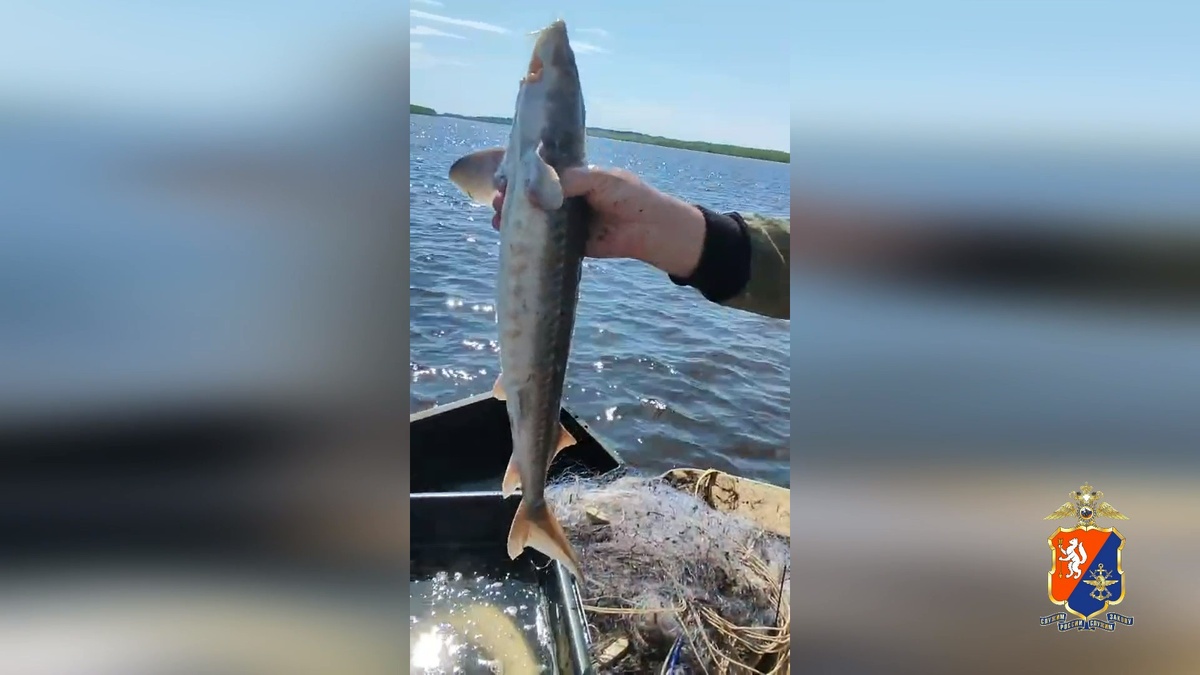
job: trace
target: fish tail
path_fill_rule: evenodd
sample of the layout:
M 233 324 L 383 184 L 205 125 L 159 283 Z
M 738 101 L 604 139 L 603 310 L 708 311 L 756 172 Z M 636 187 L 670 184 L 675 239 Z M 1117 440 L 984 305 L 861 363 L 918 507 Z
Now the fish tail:
M 582 579 L 578 559 L 560 524 L 544 501 L 534 504 L 522 500 L 519 504 L 511 526 L 507 545 L 510 558 L 516 559 L 526 547 L 532 547 L 551 558 L 560 562 L 578 579 Z

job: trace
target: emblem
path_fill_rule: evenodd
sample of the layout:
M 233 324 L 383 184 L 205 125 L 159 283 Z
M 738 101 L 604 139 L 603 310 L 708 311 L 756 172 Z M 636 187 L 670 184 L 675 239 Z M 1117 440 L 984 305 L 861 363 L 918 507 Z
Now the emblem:
M 1086 484 L 1067 494 L 1071 499 L 1044 519 L 1074 518 L 1077 522 L 1072 528 L 1060 527 L 1047 540 L 1051 554 L 1051 567 L 1048 573 L 1048 592 L 1051 603 L 1062 606 L 1065 611 L 1041 618 L 1041 625 L 1056 624 L 1059 631 L 1078 630 L 1097 630 L 1114 631 L 1117 624 L 1133 625 L 1133 618 L 1106 610 L 1124 600 L 1126 589 L 1122 561 L 1122 553 L 1126 540 L 1114 527 L 1099 527 L 1094 523 L 1097 516 L 1122 521 L 1129 519 L 1106 501 L 1102 501 L 1103 493 Z M 1069 620 L 1070 614 L 1078 618 Z

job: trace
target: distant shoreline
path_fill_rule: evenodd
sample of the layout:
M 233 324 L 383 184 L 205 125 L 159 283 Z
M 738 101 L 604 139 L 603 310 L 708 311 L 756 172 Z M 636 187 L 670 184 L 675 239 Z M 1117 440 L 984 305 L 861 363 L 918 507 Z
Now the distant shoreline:
M 741 157 L 783 163 L 790 163 L 790 152 L 745 147 L 734 145 L 682 140 L 649 135 L 635 132 L 588 127 L 587 132 L 590 136 L 637 143 L 731 156 Z M 451 118 L 505 125 L 512 125 L 512 118 L 486 116 L 472 116 L 449 113 L 440 113 L 429 107 L 410 104 L 410 114 Z

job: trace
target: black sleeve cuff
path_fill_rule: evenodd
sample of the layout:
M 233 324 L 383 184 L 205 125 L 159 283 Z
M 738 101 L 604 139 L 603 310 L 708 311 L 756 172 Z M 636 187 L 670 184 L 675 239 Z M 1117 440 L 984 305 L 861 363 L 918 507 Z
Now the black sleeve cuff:
M 669 274 L 670 279 L 677 285 L 694 287 L 707 299 L 713 302 L 720 303 L 737 296 L 745 287 L 749 279 L 751 254 L 750 236 L 745 221 L 736 211 L 721 215 L 702 206 L 696 205 L 705 218 L 705 239 L 699 263 L 690 277 L 683 279 Z

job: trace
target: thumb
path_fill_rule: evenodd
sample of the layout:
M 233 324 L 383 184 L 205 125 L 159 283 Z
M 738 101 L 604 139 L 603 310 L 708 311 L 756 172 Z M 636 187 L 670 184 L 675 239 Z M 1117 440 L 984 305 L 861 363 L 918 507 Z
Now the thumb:
M 585 196 L 595 190 L 602 174 L 593 170 L 589 167 L 570 167 L 562 171 L 559 176 L 561 186 L 565 197 Z

